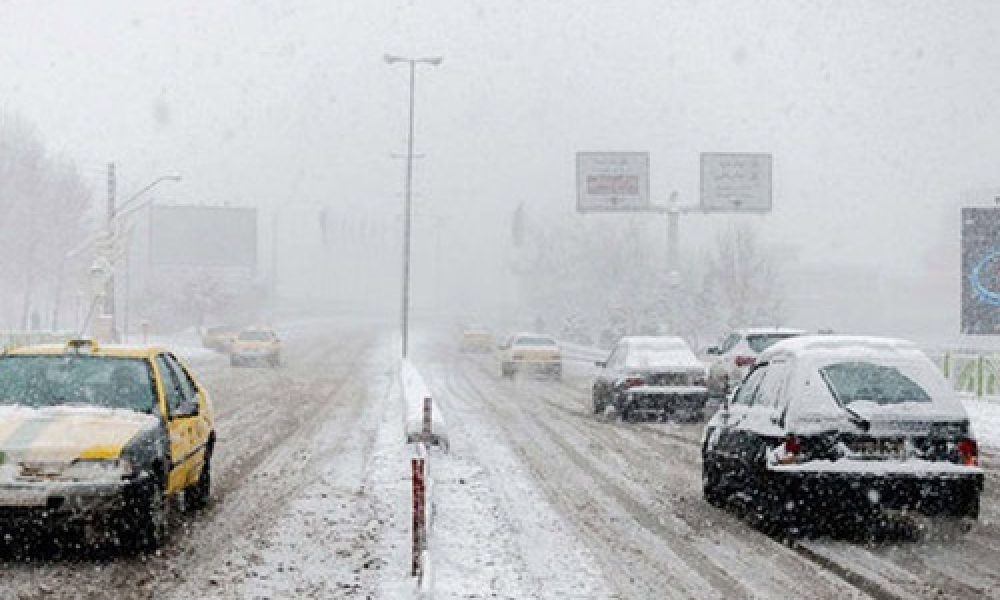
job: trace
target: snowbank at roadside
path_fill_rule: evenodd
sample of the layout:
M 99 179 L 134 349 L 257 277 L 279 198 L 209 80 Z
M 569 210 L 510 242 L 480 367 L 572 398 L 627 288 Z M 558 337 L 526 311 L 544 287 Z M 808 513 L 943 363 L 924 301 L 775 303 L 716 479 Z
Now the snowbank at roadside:
M 401 363 L 400 376 L 402 400 L 405 412 L 405 435 L 407 440 L 416 440 L 423 431 L 424 411 L 425 399 L 431 398 L 431 430 L 432 438 L 436 443 L 447 447 L 448 441 L 448 434 L 445 420 L 438 406 L 420 374 L 409 360 L 404 359 Z

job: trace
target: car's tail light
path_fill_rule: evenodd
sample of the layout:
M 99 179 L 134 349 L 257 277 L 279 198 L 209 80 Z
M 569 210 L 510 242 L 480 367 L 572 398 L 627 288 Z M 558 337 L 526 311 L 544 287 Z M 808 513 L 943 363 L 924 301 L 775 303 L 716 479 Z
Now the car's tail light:
M 793 435 L 788 435 L 783 444 L 779 449 L 777 453 L 777 463 L 787 465 L 796 464 L 802 462 L 801 451 L 801 440 L 797 437 Z
M 960 441 L 957 446 L 960 458 L 962 464 L 969 466 L 978 466 L 978 447 L 977 442 L 973 439 L 966 438 Z
M 630 389 L 630 388 L 644 385 L 645 383 L 644 379 L 640 377 L 636 377 L 632 376 L 634 377 L 629 377 L 624 380 L 623 385 L 624 389 Z
M 742 367 L 751 366 L 755 362 L 755 358 L 751 356 L 736 356 L 734 359 L 735 365 L 738 367 Z

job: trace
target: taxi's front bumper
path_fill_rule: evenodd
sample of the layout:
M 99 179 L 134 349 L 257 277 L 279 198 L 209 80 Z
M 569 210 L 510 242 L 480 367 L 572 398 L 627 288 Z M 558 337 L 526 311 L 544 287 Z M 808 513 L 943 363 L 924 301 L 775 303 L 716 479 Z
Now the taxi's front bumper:
M 0 531 L 11 530 L 16 532 L 18 528 L 29 526 L 51 526 L 83 524 L 101 520 L 113 519 L 140 496 L 146 477 L 116 481 L 83 482 L 51 481 L 9 482 L 0 483 Z

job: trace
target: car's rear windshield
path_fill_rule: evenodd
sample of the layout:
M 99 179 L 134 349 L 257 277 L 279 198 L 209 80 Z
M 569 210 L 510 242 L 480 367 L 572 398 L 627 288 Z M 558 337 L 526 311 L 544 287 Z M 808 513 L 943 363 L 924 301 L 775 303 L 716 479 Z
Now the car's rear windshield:
M 687 367 L 696 362 L 694 355 L 683 342 L 665 342 L 661 343 L 648 343 L 636 344 L 629 346 L 626 361 L 627 366 L 635 368 L 670 367 Z
M 769 333 L 767 334 L 753 334 L 747 335 L 747 343 L 754 352 L 761 353 L 766 349 L 779 341 L 793 337 L 797 335 L 793 333 Z
M 516 345 L 527 346 L 555 346 L 556 342 L 552 338 L 542 337 L 529 337 L 525 336 L 516 338 L 515 343 Z
M 273 339 L 273 333 L 266 331 L 244 331 L 239 334 L 238 339 L 244 341 L 269 341 Z
M 914 402 L 926 403 L 931 402 L 931 397 L 919 384 L 902 372 L 898 366 L 862 361 L 850 361 L 827 365 L 819 370 L 821 375 L 837 402 L 845 406 L 854 402 L 863 401 L 886 405 Z
M 150 366 L 146 359 L 82 355 L 37 355 L 33 356 L 9 356 L 0 358 L 0 405 L 20 405 L 35 408 L 70 405 L 94 406 L 102 408 L 125 409 L 148 413 L 152 411 L 155 395 Z

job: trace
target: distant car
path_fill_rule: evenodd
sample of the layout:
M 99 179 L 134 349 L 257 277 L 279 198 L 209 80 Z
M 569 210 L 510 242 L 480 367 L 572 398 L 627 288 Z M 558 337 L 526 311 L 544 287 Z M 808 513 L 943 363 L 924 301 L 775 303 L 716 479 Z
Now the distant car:
M 707 381 L 710 395 L 714 397 L 726 396 L 744 377 L 760 353 L 778 341 L 807 334 L 805 330 L 784 328 L 748 328 L 733 331 L 723 339 L 720 345 L 706 350 L 711 362 Z
M 228 352 L 233 341 L 239 332 L 238 328 L 230 326 L 215 326 L 204 329 L 201 338 L 203 347 L 223 352 Z
M 529 372 L 548 375 L 557 378 L 561 378 L 562 370 L 561 350 L 557 341 L 549 335 L 533 333 L 519 333 L 512 336 L 502 344 L 500 349 L 501 375 L 505 377 L 511 377 L 520 372 Z
M 752 372 L 707 424 L 703 438 L 703 492 L 709 502 L 720 505 L 733 495 L 756 502 L 759 512 L 771 521 L 798 530 L 853 521 L 884 508 L 913 510 L 928 514 L 977 518 L 984 471 L 978 466 L 978 448 L 964 406 L 935 366 L 914 344 L 898 340 L 825 335 L 800 337 L 780 342 L 761 354 Z
M 282 344 L 277 335 L 272 329 L 264 327 L 242 329 L 233 341 L 230 351 L 230 366 L 257 365 L 266 365 L 272 367 L 280 367 Z
M 708 394 L 706 383 L 706 368 L 682 338 L 666 336 L 652 337 L 624 337 L 619 341 L 606 360 L 595 363 L 601 369 L 591 389 L 594 414 L 604 413 L 607 407 L 612 406 L 625 421 L 646 417 L 667 418 L 680 416 L 702 421 Z
M 462 334 L 460 347 L 463 352 L 491 352 L 495 349 L 496 343 L 495 338 L 491 331 L 485 327 L 476 325 L 471 325 L 463 329 Z
M 80 534 L 87 541 L 114 543 L 126 549 L 155 550 L 168 536 L 171 499 L 183 496 L 185 508 L 199 508 L 209 503 L 212 461 L 215 439 L 212 403 L 189 369 L 170 352 L 154 347 L 101 346 L 90 340 L 71 340 L 68 344 L 19 347 L 0 354 L 0 535 L 11 541 L 31 533 L 57 529 Z

